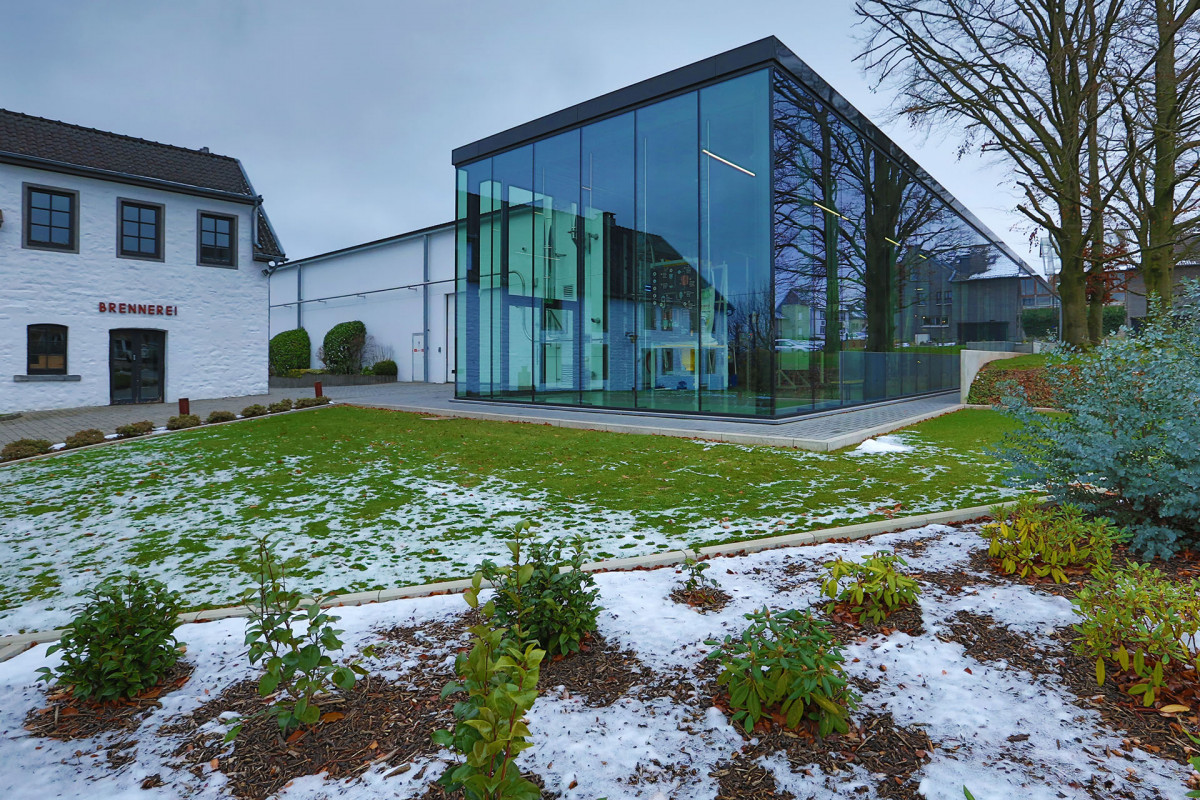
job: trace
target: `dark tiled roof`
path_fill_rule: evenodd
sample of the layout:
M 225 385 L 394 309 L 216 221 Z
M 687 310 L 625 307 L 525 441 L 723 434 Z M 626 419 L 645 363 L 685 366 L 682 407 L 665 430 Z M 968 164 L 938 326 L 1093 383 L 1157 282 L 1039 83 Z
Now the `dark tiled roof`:
M 0 109 L 0 151 L 58 162 L 75 166 L 121 173 L 250 197 L 252 190 L 237 160 L 233 158 L 112 133 Z
M 0 153 L 54 162 L 83 170 L 95 170 L 175 185 L 183 189 L 238 195 L 252 201 L 255 193 L 239 161 L 234 158 L 104 131 L 0 109 Z M 284 253 L 265 214 L 260 207 L 255 221 L 258 234 L 255 250 L 255 257 L 275 259 L 284 257 Z

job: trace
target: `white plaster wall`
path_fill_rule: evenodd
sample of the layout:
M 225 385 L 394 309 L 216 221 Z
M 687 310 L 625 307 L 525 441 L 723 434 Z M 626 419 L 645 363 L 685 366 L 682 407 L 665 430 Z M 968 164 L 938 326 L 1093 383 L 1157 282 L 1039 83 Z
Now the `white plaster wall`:
M 271 275 L 270 335 L 297 327 L 297 286 L 301 301 L 299 318 L 312 343 L 312 367 L 321 367 L 316 352 L 328 330 L 338 323 L 360 319 L 365 325 L 368 333 L 397 363 L 399 381 L 411 381 L 414 377 L 413 333 L 425 332 L 428 357 L 425 381 L 446 382 L 446 295 L 453 293 L 454 263 L 454 236 L 452 227 L 357 249 L 284 266 Z M 426 246 L 429 253 L 429 283 L 424 282 Z
M 5 219 L 0 231 L 0 342 L 0 413 L 109 404 L 108 331 L 115 328 L 146 328 L 166 331 L 165 400 L 256 394 L 267 390 L 268 281 L 252 257 L 252 206 L 8 165 L 0 164 L 0 207 Z M 79 253 L 63 253 L 22 248 L 22 182 L 79 191 Z M 157 203 L 164 206 L 164 262 L 119 258 L 116 253 L 118 198 Z M 15 382 L 12 377 L 26 373 L 26 326 L 37 322 L 68 325 L 68 374 L 82 376 L 79 382 Z M 238 216 L 238 270 L 196 265 L 196 229 L 198 209 Z M 179 316 L 99 313 L 100 301 L 178 306 Z

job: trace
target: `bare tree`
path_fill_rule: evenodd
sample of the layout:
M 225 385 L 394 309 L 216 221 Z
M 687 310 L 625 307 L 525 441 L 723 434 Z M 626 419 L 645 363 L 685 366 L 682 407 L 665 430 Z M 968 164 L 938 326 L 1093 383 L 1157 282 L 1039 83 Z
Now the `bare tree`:
M 1089 100 L 1100 91 L 1101 71 L 1107 61 L 1115 30 L 1125 11 L 1126 0 L 858 0 L 855 9 L 869 31 L 860 60 L 881 82 L 894 83 L 899 91 L 897 111 L 915 124 L 928 128 L 965 122 L 966 140 L 960 152 L 965 153 L 978 143 L 982 152 L 1000 155 L 1014 167 L 1014 180 L 1024 197 L 1017 211 L 1050 232 L 1062 263 L 1059 288 L 1063 306 L 1064 340 L 1081 346 L 1088 341 L 1085 280 L 1088 221 L 1115 191 L 1109 186 L 1102 197 L 1088 197 L 1085 183 L 1089 124 L 1109 109 L 1103 102 L 1089 106 Z

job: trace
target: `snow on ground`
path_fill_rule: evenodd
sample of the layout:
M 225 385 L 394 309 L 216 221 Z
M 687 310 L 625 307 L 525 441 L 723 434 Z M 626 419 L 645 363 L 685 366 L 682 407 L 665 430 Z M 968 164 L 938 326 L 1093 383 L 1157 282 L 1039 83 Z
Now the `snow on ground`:
M 989 614 L 1012 629 L 1038 637 L 1071 623 L 1074 615 L 1066 601 L 1014 584 L 973 586 L 952 597 L 926 585 L 921 602 L 926 632 L 916 638 L 902 633 L 872 637 L 846 648 L 847 670 L 878 684 L 862 698 L 859 713 L 892 713 L 898 725 L 923 726 L 936 748 L 915 778 L 929 800 L 960 800 L 965 783 L 979 800 L 1091 798 L 1084 786 L 1110 783 L 1111 796 L 1182 798 L 1189 769 L 1139 750 L 1120 753 L 1122 735 L 1106 729 L 1096 711 L 1071 704 L 1071 693 L 1053 677 L 1034 676 L 1001 663 L 982 663 L 965 655 L 962 645 L 937 638 L 958 609 Z M 520 756 L 522 769 L 536 772 L 566 800 L 646 798 L 711 800 L 717 791 L 712 769 L 735 755 L 745 742 L 705 697 L 678 704 L 629 691 L 610 706 L 598 709 L 548 688 L 529 714 L 534 746 Z M 196 670 L 184 688 L 168 694 L 138 730 L 134 761 L 114 771 L 106 765 L 103 740 L 59 742 L 31 737 L 21 726 L 27 711 L 44 706 L 44 688 L 34 684 L 37 667 L 53 662 L 44 645 L 0 665 L 0 764 L 21 765 L 20 779 L 9 782 L 5 798 L 221 798 L 224 778 L 219 771 L 193 776 L 171 754 L 182 742 L 171 735 L 154 736 L 160 726 L 194 710 L 229 685 L 253 674 L 242 653 L 242 619 L 183 626 L 178 633 Z M 851 543 L 822 544 L 712 560 L 709 572 L 733 598 L 721 613 L 701 614 L 666 597 L 680 578 L 675 569 L 597 574 L 601 597 L 600 633 L 663 675 L 687 675 L 711 649 L 702 641 L 741 631 L 743 614 L 761 606 L 803 608 L 821 600 L 814 581 L 821 564 L 839 555 L 852 558 L 910 541 L 904 556 L 915 570 L 966 570 L 970 551 L 983 546 L 972 530 L 932 526 Z M 348 650 L 356 650 L 378 639 L 376 631 L 394 626 L 418 626 L 453 617 L 466 609 L 460 595 L 414 599 L 338 610 Z M 276 795 L 287 800 L 413 798 L 446 766 L 435 758 L 391 779 L 382 777 L 390 768 L 373 770 L 350 782 L 300 778 Z M 875 778 L 857 766 L 827 776 L 818 765 L 794 769 L 781 751 L 759 759 L 779 785 L 800 798 L 875 798 Z M 382 678 L 396 680 L 422 663 L 408 654 L 371 666 Z M 166 784 L 159 789 L 140 790 L 141 779 L 158 773 Z M 452 659 L 452 646 L 430 649 L 434 658 Z
M 888 435 L 872 439 L 867 439 L 856 447 L 852 454 L 907 453 L 912 452 L 915 448 L 910 444 L 906 443 L 903 436 L 893 435 Z

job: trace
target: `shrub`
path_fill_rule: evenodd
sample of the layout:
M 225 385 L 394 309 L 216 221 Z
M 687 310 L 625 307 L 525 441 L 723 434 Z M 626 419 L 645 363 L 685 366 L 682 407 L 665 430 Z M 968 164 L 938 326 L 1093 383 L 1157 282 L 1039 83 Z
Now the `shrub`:
M 485 622 L 472 627 L 471 651 L 456 655 L 455 670 L 459 680 L 448 684 L 442 690 L 442 698 L 465 692 L 468 697 L 452 706 L 456 722 L 454 730 L 438 730 L 432 736 L 433 743 L 456 751 L 461 760 L 447 768 L 437 782 L 451 794 L 461 789 L 468 800 L 532 800 L 541 796 L 537 786 L 523 777 L 515 763 L 518 754 L 531 746 L 526 718 L 537 697 L 537 684 L 545 652 L 523 637 L 517 629 L 489 626 L 495 618 L 496 602 L 490 601 L 480 608 L 477 597 L 484 577 L 481 569 L 472 576 L 472 587 L 464 595 L 469 606 L 480 609 Z M 515 566 L 501 569 L 510 579 L 505 589 L 497 592 L 497 597 L 505 596 L 513 611 L 511 617 L 518 621 L 524 618 L 523 591 L 532 576 L 532 570 Z
M 7 461 L 30 457 L 50 452 L 52 442 L 42 439 L 20 439 L 6 444 L 0 451 L 0 461 Z
M 294 408 L 298 409 L 309 408 L 329 404 L 331 399 L 327 396 L 322 396 L 318 397 L 305 397 L 297 399 L 294 404 Z
M 1096 659 L 1096 680 L 1102 685 L 1109 670 L 1133 675 L 1135 681 L 1126 691 L 1141 698 L 1145 707 L 1153 705 L 1161 689 L 1174 678 L 1193 669 L 1200 670 L 1200 578 L 1189 583 L 1172 581 L 1156 569 L 1140 564 L 1132 564 L 1121 569 L 1100 572 L 1094 581 L 1081 588 L 1072 601 L 1083 620 L 1074 627 L 1080 633 L 1074 647 L 1080 654 Z M 1191 672 L 1189 679 L 1193 683 L 1197 673 Z
M 596 630 L 599 608 L 595 603 L 598 592 L 592 575 L 580 569 L 584 561 L 582 540 L 576 537 L 569 549 L 556 539 L 546 543 L 537 543 L 530 521 L 521 521 L 513 527 L 513 540 L 507 544 L 513 557 L 511 566 L 500 567 L 490 560 L 483 561 L 479 571 L 496 588 L 495 614 L 498 625 L 517 629 L 520 639 L 535 640 L 550 656 L 577 652 L 585 636 Z M 518 582 L 518 575 L 526 578 Z
M 1042 340 L 1056 338 L 1058 331 L 1058 309 L 1052 308 L 1034 308 L 1021 311 L 1021 326 L 1027 338 Z
M 372 373 L 377 376 L 398 376 L 398 368 L 396 362 L 390 359 L 386 359 L 375 363 L 371 368 Z
M 293 401 L 289 398 L 285 398 L 275 402 L 271 403 L 268 408 L 269 413 L 279 413 L 292 410 L 293 406 Z
M 1067 583 L 1066 569 L 1088 565 L 1104 569 L 1111 563 L 1113 545 L 1123 537 L 1106 518 L 1086 520 L 1080 508 L 1068 504 L 1054 508 L 1042 508 L 1034 498 L 1026 496 L 1019 499 L 1014 509 L 996 507 L 991 511 L 996 522 L 984 525 L 979 535 L 989 540 L 989 556 L 998 560 L 1003 573 L 1021 576 L 1051 577 L 1056 583 Z
M 188 414 L 170 417 L 166 426 L 168 430 L 178 430 L 198 426 L 202 424 L 198 415 L 192 414 Z
M 154 423 L 148 420 L 138 422 L 117 427 L 115 431 L 121 438 L 131 438 L 147 434 L 154 430 Z
M 92 428 L 80 431 L 66 438 L 65 443 L 67 449 L 72 449 L 97 444 L 105 441 L 105 435 L 101 430 Z
M 366 345 L 366 327 L 361 321 L 350 321 L 334 325 L 326 334 L 318 356 L 328 371 L 335 374 L 355 374 L 361 371 L 363 350 Z
M 268 408 L 260 404 L 253 404 L 244 408 L 241 413 L 243 417 L 255 417 L 264 415 L 268 413 Z
M 333 692 L 334 688 L 347 691 L 353 688 L 359 675 L 366 675 L 365 670 L 356 661 L 341 666 L 335 665 L 329 653 L 342 649 L 341 630 L 332 627 L 340 618 L 326 612 L 320 605 L 334 596 L 318 594 L 309 598 L 287 587 L 283 569 L 274 558 L 267 541 L 261 538 L 257 543 L 259 561 L 258 586 L 246 592 L 242 598 L 249 611 L 245 641 L 249 648 L 249 661 L 253 665 L 263 661 L 264 671 L 257 690 L 261 698 L 279 694 L 266 712 L 275 716 L 282 733 L 303 725 L 311 726 L 320 719 L 321 713 L 316 698 Z M 242 728 L 239 722 L 228 732 L 227 741 L 236 737 Z
M 1040 483 L 1054 499 L 1074 503 L 1090 514 L 1107 516 L 1132 533 L 1131 547 L 1144 557 L 1169 557 L 1200 532 L 1200 435 L 1200 414 L 1196 414 L 1196 398 L 1200 396 L 1200 284 L 1188 281 L 1180 292 L 1180 305 L 1172 314 L 1156 308 L 1137 334 L 1109 338 L 1088 354 L 1071 359 L 1073 370 L 1052 372 L 1065 415 L 1039 415 L 1018 397 L 1007 405 L 1022 426 L 1006 436 L 999 454 L 1011 463 L 1013 478 L 1021 484 Z M 1058 354 L 1057 363 L 1064 363 L 1070 354 Z
M 822 584 L 822 592 L 831 599 L 848 606 L 853 614 L 857 615 L 860 623 L 868 619 L 877 624 L 881 623 L 890 613 L 900 607 L 915 603 L 920 591 L 916 580 L 900 572 L 896 566 L 908 566 L 902 557 L 886 551 L 878 551 L 860 563 L 848 562 L 840 558 L 826 564 L 827 576 Z M 844 578 L 849 580 L 843 585 Z
M 834 732 L 848 732 L 847 712 L 856 705 L 858 698 L 848 687 L 844 672 L 841 648 L 832 637 L 826 624 L 814 618 L 810 612 L 793 610 L 775 613 L 765 608 L 745 615 L 751 623 L 738 638 L 726 636 L 723 642 L 707 639 L 706 644 L 717 647 L 707 657 L 720 663 L 718 684 L 727 686 L 735 724 L 740 721 L 748 734 L 758 721 L 778 708 L 788 728 L 797 728 L 804 719 L 816 721 L 819 737 Z
M 217 410 L 210 413 L 205 420 L 205 424 L 212 424 L 231 421 L 237 418 L 236 414 L 230 411 L 221 410 Z
M 311 343 L 310 338 L 306 330 L 301 328 L 281 332 L 270 339 L 269 346 L 269 365 L 271 374 L 277 376 L 284 375 L 293 370 L 301 370 L 309 367 L 311 355 Z
M 48 653 L 62 652 L 62 663 L 55 668 L 41 667 L 39 679 L 70 686 L 75 697 L 104 702 L 134 696 L 158 684 L 180 657 L 179 644 L 174 635 L 182 605 L 181 596 L 156 580 L 135 574 L 114 576 L 88 592 L 87 602 L 77 609 L 60 642 L 50 647 Z
M 986 363 L 973 380 L 968 396 L 968 404 L 1000 404 L 1007 395 L 1018 394 L 1034 407 L 1058 407 L 1059 403 L 1056 392 L 1056 384 L 1052 379 L 1049 366 L 1032 367 L 1011 366 L 1004 360 Z
M 1103 308 L 1102 315 L 1102 331 L 1104 335 L 1110 335 L 1117 332 L 1121 326 L 1125 324 L 1126 312 L 1125 306 L 1121 305 L 1108 305 Z

